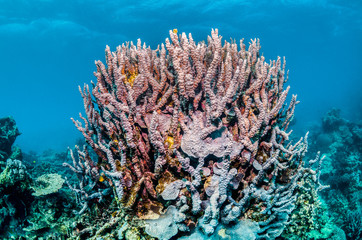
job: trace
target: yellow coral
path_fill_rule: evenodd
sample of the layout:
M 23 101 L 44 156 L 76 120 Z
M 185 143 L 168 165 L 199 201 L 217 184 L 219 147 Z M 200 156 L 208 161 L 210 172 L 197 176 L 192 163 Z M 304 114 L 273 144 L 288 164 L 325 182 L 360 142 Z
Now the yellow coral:
M 171 149 L 174 143 L 174 138 L 172 136 L 168 136 L 165 141 L 165 143 L 168 143 L 169 149 Z
M 121 71 L 122 75 L 125 77 L 125 81 L 123 82 L 128 83 L 129 83 L 131 87 L 133 87 L 134 81 L 138 74 L 138 70 L 136 65 L 135 67 L 133 67 L 127 70 L 123 69 Z
M 133 73 L 128 77 L 127 81 L 131 86 L 132 87 L 133 87 L 134 81 L 138 74 L 137 73 Z

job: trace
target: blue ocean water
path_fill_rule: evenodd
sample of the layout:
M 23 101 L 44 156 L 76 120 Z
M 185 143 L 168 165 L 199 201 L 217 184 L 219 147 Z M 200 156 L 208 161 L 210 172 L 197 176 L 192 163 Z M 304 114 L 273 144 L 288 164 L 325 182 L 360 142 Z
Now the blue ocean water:
M 0 2 L 0 69 L 1 75 L 0 116 L 13 115 L 22 133 L 16 143 L 24 150 L 42 151 L 50 148 L 62 150 L 71 145 L 80 135 L 71 122 L 70 117 L 78 118 L 78 112 L 83 111 L 82 101 L 77 87 L 96 79 L 92 74 L 95 70 L 94 60 L 104 60 L 104 49 L 107 44 L 112 50 L 125 41 L 135 41 L 139 38 L 154 48 L 168 37 L 168 30 L 176 28 L 181 32 L 192 33 L 196 41 L 206 40 L 212 28 L 217 28 L 225 40 L 244 38 L 246 43 L 255 38 L 260 38 L 263 52 L 267 60 L 282 56 L 286 57 L 291 89 L 290 93 L 297 94 L 301 103 L 296 110 L 297 127 L 301 129 L 301 133 L 307 130 L 309 122 L 317 121 L 332 107 L 343 109 L 343 113 L 350 118 L 361 118 L 362 63 L 360 57 L 362 53 L 362 2 L 357 0 L 346 1 L 340 0 L 331 0 L 229 1 L 101 1 L 19 0 L 9 1 L 4 0 Z
M 339 239 L 356 240 L 362 238 L 362 94 L 362 0 L 222 0 L 218 1 L 160 0 L 130 1 L 68 0 L 0 0 L 0 214 L 0 239 L 39 239 L 90 239 L 149 239 L 149 235 L 161 239 L 261 239 L 269 233 L 277 239 Z M 246 45 L 253 39 L 260 38 L 261 51 L 267 62 L 280 56 L 286 58 L 290 89 L 286 103 L 297 93 L 299 101 L 291 127 L 294 131 L 290 138 L 297 139 L 309 131 L 309 147 L 306 153 L 306 142 L 301 141 L 296 148 L 301 151 L 286 161 L 287 151 L 281 151 L 281 164 L 271 170 L 275 144 L 262 142 L 256 152 L 244 147 L 237 161 L 228 164 L 230 153 L 220 157 L 209 154 L 198 170 L 199 178 L 176 152 L 168 151 L 167 166 L 159 176 L 149 157 L 160 156 L 157 148 L 143 151 L 138 164 L 149 163 L 138 176 L 137 159 L 144 141 L 137 138 L 139 151 L 135 154 L 132 149 L 119 151 L 115 147 L 121 142 L 113 132 L 107 136 L 106 149 L 89 155 L 73 146 L 84 143 L 83 136 L 76 128 L 70 118 L 79 119 L 79 112 L 84 113 L 83 101 L 77 87 L 97 81 L 93 73 L 96 69 L 95 60 L 105 61 L 104 49 L 108 45 L 112 51 L 125 42 L 141 40 L 154 49 L 169 37 L 169 31 L 191 33 L 196 42 L 205 41 L 212 30 L 217 28 L 224 40 L 238 41 L 243 38 Z M 17 132 L 14 122 L 5 116 L 12 116 L 21 133 L 17 138 L 13 147 L 11 139 Z M 145 227 L 134 219 L 134 212 L 139 217 L 150 217 Z M 225 185 L 225 203 L 215 199 Z M 171 149 L 175 137 L 170 135 L 163 143 Z M 215 144 L 223 144 L 229 140 L 224 137 Z M 273 119 L 274 129 L 282 124 Z M 192 213 L 182 208 L 193 205 Z M 146 140 L 145 129 L 138 131 Z M 277 140 L 284 146 L 284 135 Z M 208 142 L 200 142 L 206 150 Z M 134 211 L 130 215 L 123 206 Z M 258 142 L 259 132 L 252 141 Z M 212 218 L 204 217 L 214 211 Z M 153 141 L 150 132 L 148 144 Z M 194 211 L 195 206 L 203 210 Z

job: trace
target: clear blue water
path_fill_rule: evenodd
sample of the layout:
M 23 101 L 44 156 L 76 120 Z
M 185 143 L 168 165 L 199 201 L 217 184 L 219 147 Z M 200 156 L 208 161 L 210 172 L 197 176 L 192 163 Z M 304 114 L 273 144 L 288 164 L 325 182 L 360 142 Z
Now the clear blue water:
M 351 119 L 361 118 L 362 62 L 362 1 L 355 0 L 343 1 L 316 0 L 252 1 L 186 1 L 118 1 L 74 0 L 70 1 L 56 0 L 0 0 L 0 116 L 13 115 L 22 134 L 15 142 L 25 151 L 33 150 L 40 151 L 50 148 L 61 150 L 73 145 L 76 138 L 81 137 L 70 119 L 83 110 L 82 101 L 77 86 L 96 79 L 92 74 L 95 69 L 94 60 L 104 60 L 104 49 L 107 44 L 114 50 L 120 44 L 126 41 L 136 41 L 138 37 L 154 48 L 166 38 L 170 29 L 177 28 L 179 32 L 192 33 L 195 41 L 205 40 L 212 28 L 218 28 L 221 35 L 227 40 L 245 38 L 246 42 L 253 38 L 260 38 L 262 47 L 266 59 L 274 59 L 278 56 L 285 56 L 287 60 L 287 68 L 290 69 L 289 82 L 292 88 L 290 93 L 297 94 L 301 102 L 296 111 L 297 124 L 295 128 L 305 132 L 314 121 L 318 120 L 332 107 L 341 108 L 346 116 Z

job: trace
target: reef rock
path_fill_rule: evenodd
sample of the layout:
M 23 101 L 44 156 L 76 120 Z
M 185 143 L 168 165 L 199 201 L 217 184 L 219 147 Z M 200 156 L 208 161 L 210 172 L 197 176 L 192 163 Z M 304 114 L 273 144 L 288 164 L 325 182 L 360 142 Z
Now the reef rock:
M 16 139 L 16 137 L 20 135 L 20 133 L 15 121 L 11 116 L 3 118 L 0 118 L 0 162 L 4 162 L 5 160 L 9 158 L 16 159 L 21 159 L 21 153 L 20 149 L 16 148 L 13 148 L 12 146 Z

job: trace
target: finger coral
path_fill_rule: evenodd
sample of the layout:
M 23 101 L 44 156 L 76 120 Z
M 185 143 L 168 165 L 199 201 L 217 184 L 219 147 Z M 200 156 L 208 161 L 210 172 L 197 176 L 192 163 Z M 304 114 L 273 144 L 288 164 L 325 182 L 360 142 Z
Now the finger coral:
M 295 206 L 298 182 L 307 171 L 302 160 L 307 150 L 307 136 L 294 143 L 288 140 L 291 133 L 286 131 L 293 117 L 295 107 L 298 102 L 293 94 L 289 105 L 285 104 L 289 88 L 284 86 L 288 79 L 285 67 L 286 62 L 280 58 L 267 63 L 260 53 L 260 44 L 258 39 L 251 40 L 247 48 L 243 41 L 223 42 L 216 28 L 206 42 L 195 43 L 191 35 L 170 30 L 170 37 L 154 51 L 139 40 L 135 46 L 132 42 L 120 45 L 114 53 L 106 46 L 106 65 L 96 60 L 97 70 L 95 74 L 98 82 L 92 84 L 92 89 L 87 85 L 79 89 L 83 98 L 86 116 L 79 114 L 84 123 L 71 119 L 99 159 L 92 160 L 86 148 L 77 151 L 79 156 L 73 157 L 73 166 L 65 164 L 81 177 L 80 188 L 71 187 L 74 191 L 81 194 L 82 214 L 86 209 L 90 200 L 107 196 L 106 189 L 112 189 L 122 208 L 131 209 L 137 217 L 152 216 L 157 219 L 162 214 L 172 215 L 170 224 L 163 224 L 155 237 L 154 229 L 147 231 L 151 236 L 166 240 L 177 234 L 186 234 L 191 231 L 199 231 L 206 235 L 212 235 L 218 227 L 239 222 L 241 218 L 252 220 L 256 238 L 273 239 L 281 234 Z M 146 224 L 156 224 L 154 220 L 146 220 Z

